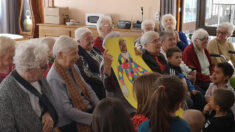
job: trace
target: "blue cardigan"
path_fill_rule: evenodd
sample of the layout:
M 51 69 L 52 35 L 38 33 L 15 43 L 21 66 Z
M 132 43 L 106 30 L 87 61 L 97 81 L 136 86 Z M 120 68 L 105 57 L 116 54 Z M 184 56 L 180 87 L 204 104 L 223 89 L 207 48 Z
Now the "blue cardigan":
M 178 33 L 180 40 L 177 44 L 177 47 L 181 49 L 182 53 L 184 50 L 188 45 L 188 41 L 186 35 L 182 32 L 178 32 Z

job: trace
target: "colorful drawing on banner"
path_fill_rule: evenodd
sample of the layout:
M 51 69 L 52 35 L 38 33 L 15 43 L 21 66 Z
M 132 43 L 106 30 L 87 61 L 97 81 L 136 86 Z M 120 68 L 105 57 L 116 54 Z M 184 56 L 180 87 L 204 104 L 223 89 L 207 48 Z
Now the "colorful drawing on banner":
M 151 72 L 151 70 L 145 63 L 140 55 L 136 55 L 134 48 L 134 43 L 135 39 L 133 38 L 129 38 L 126 37 L 122 38 L 112 38 L 107 40 L 106 43 L 106 49 L 108 50 L 108 54 L 111 54 L 113 57 L 112 67 L 118 80 L 121 89 L 124 96 L 131 105 L 135 108 L 137 108 L 137 102 L 134 96 L 133 95 L 133 86 L 132 84 L 135 78 L 144 74 L 147 73 Z

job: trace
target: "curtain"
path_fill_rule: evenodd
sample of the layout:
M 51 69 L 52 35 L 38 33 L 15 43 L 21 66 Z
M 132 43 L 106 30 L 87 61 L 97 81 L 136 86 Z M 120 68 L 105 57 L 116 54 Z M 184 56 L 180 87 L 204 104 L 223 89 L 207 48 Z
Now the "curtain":
M 163 16 L 165 14 L 169 14 L 169 13 L 174 15 L 175 17 L 176 15 L 176 10 L 177 0 L 161 0 L 160 3 L 160 16 Z
M 19 0 L 0 0 L 0 33 L 4 33 L 19 34 L 18 17 L 19 19 Z

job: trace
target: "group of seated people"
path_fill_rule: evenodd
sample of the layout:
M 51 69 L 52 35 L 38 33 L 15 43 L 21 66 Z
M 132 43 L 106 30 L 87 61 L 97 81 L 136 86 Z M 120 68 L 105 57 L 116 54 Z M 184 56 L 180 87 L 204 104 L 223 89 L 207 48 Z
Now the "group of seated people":
M 7 132 L 50 132 L 55 130 L 59 132 L 164 132 L 225 132 L 231 132 L 235 131 L 235 102 L 235 91 L 230 83 L 230 79 L 233 75 L 234 69 L 232 65 L 220 58 L 211 58 L 209 53 L 223 55 L 235 65 L 235 55 L 229 54 L 229 50 L 234 51 L 233 44 L 227 40 L 233 34 L 233 25 L 224 22 L 217 27 L 217 37 L 208 43 L 209 35 L 205 29 L 198 29 L 192 34 L 191 44 L 189 44 L 186 35 L 182 32 L 175 31 L 176 23 L 175 17 L 171 14 L 167 14 L 162 17 L 161 23 L 164 30 L 159 33 L 154 31 L 155 23 L 149 20 L 143 21 L 142 26 L 143 33 L 141 37 L 137 39 L 133 45 L 135 49 L 136 54 L 141 56 L 144 61 L 153 72 L 145 74 L 136 78 L 133 82 L 133 92 L 138 104 L 136 109 L 129 104 L 124 95 L 128 92 L 126 88 L 120 86 L 112 68 L 113 57 L 106 50 L 106 42 L 109 38 L 124 37 L 118 32 L 112 32 L 112 19 L 108 16 L 100 17 L 97 23 L 97 28 L 99 36 L 94 39 L 91 31 L 87 27 L 78 28 L 75 32 L 75 39 L 65 36 L 61 36 L 58 38 L 45 38 L 37 44 L 31 42 L 15 46 L 16 42 L 9 38 L 0 36 L 0 131 Z M 176 113 L 181 109 L 185 110 L 183 114 Z M 119 44 L 120 47 L 126 49 L 126 45 Z

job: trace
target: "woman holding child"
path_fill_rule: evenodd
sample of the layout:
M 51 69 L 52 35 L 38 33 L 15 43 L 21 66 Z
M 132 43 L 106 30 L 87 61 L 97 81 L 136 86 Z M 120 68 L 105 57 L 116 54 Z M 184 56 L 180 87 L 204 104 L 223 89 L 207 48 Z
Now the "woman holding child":
M 211 59 L 209 53 L 206 48 L 207 47 L 208 39 L 209 34 L 208 34 L 206 30 L 202 29 L 198 29 L 193 33 L 192 40 L 192 44 L 186 47 L 183 53 L 182 58 L 186 65 L 187 65 L 196 69 L 197 73 L 196 78 L 196 85 L 205 90 L 207 90 L 208 87 L 210 83 L 210 75 L 212 75 L 214 69 L 214 65 L 212 64 Z

